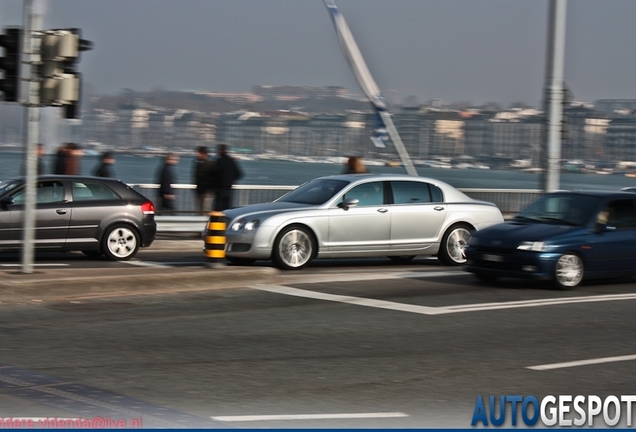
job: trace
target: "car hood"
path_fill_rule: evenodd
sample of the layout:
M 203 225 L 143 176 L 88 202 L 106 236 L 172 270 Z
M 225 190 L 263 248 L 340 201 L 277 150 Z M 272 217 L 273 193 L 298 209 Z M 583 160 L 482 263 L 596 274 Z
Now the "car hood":
M 224 212 L 229 220 L 231 221 L 239 217 L 245 217 L 249 216 L 260 217 L 269 217 L 281 213 L 302 210 L 312 209 L 318 206 L 288 202 L 270 202 L 268 203 L 247 205 L 247 206 L 231 209 Z
M 515 221 L 509 221 L 486 228 L 474 233 L 474 237 L 485 240 L 497 240 L 502 245 L 513 245 L 516 247 L 520 241 L 544 241 L 557 236 L 567 235 L 575 232 L 579 232 L 585 228 L 576 226 L 542 223 L 531 223 Z

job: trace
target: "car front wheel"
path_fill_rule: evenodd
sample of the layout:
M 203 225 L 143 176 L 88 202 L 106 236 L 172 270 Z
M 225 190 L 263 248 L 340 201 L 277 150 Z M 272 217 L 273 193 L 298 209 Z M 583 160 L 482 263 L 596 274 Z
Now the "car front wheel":
M 465 224 L 457 224 L 447 230 L 443 237 L 438 254 L 438 258 L 446 265 L 461 265 L 466 263 L 466 257 L 465 250 L 472 233 L 474 230 L 469 226 Z
M 561 256 L 560 256 L 556 263 L 554 277 L 554 283 L 557 288 L 564 289 L 576 287 L 582 281 L 584 272 L 584 267 L 582 259 L 577 254 L 567 253 Z
M 293 270 L 301 269 L 310 263 L 314 256 L 315 252 L 315 242 L 312 235 L 306 228 L 298 226 L 293 226 L 285 229 L 277 236 L 274 246 L 273 259 L 276 265 L 282 269 Z
M 130 226 L 123 224 L 117 224 L 107 229 L 103 238 L 102 251 L 106 257 L 112 260 L 117 261 L 127 260 L 133 257 L 138 251 L 140 242 L 139 237 L 135 229 Z

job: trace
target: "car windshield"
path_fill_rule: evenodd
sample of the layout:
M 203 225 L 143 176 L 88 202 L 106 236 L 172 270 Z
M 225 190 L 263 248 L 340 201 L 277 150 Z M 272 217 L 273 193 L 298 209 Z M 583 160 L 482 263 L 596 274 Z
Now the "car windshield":
M 576 194 L 549 194 L 544 196 L 532 204 L 518 215 L 514 220 L 561 224 L 575 226 L 584 226 L 597 211 L 602 199 L 599 197 Z
M 277 200 L 279 202 L 289 202 L 313 205 L 319 205 L 325 203 L 348 184 L 349 184 L 349 181 L 329 179 L 316 179 L 302 185 Z
M 17 181 L 11 180 L 0 181 L 0 195 L 3 195 L 8 192 L 12 190 L 21 184 L 22 183 Z

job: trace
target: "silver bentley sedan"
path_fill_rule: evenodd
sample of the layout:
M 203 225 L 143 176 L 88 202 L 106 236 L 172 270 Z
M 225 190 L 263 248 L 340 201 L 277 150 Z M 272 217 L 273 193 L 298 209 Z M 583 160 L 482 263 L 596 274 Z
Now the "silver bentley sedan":
M 472 199 L 448 184 L 435 179 L 403 175 L 354 174 L 323 177 L 312 180 L 270 203 L 258 204 L 227 210 L 226 258 L 235 264 L 248 265 L 257 260 L 273 260 L 281 269 L 301 269 L 316 258 L 387 257 L 400 262 L 406 262 L 419 255 L 437 256 L 446 265 L 460 265 L 466 262 L 464 251 L 472 232 L 504 221 L 501 212 L 494 204 Z

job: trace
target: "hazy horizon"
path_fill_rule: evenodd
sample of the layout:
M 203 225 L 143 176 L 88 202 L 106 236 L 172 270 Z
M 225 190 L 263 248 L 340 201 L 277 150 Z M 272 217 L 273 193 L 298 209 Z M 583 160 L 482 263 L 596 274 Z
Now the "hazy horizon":
M 100 94 L 116 94 L 126 88 L 138 91 L 157 89 L 222 92 L 250 92 L 256 85 L 291 86 L 340 86 L 357 95 L 361 92 L 342 54 L 331 20 L 322 0 L 93 0 L 35 0 L 36 9 L 43 14 L 43 28 L 81 28 L 84 38 L 94 42 L 94 49 L 83 53 L 79 66 L 87 90 Z M 545 69 L 548 1 L 498 0 L 395 0 L 336 0 L 337 4 L 345 17 L 385 98 L 394 104 L 414 96 L 419 103 L 434 99 L 479 104 L 495 102 L 505 106 L 518 102 L 540 107 Z M 579 0 L 568 2 L 565 69 L 565 81 L 577 99 L 588 101 L 612 98 L 636 98 L 634 71 L 636 62 L 629 45 L 636 37 L 636 2 L 625 0 Z M 23 0 L 4 0 L 0 5 L 0 23 L 5 26 L 22 24 Z

